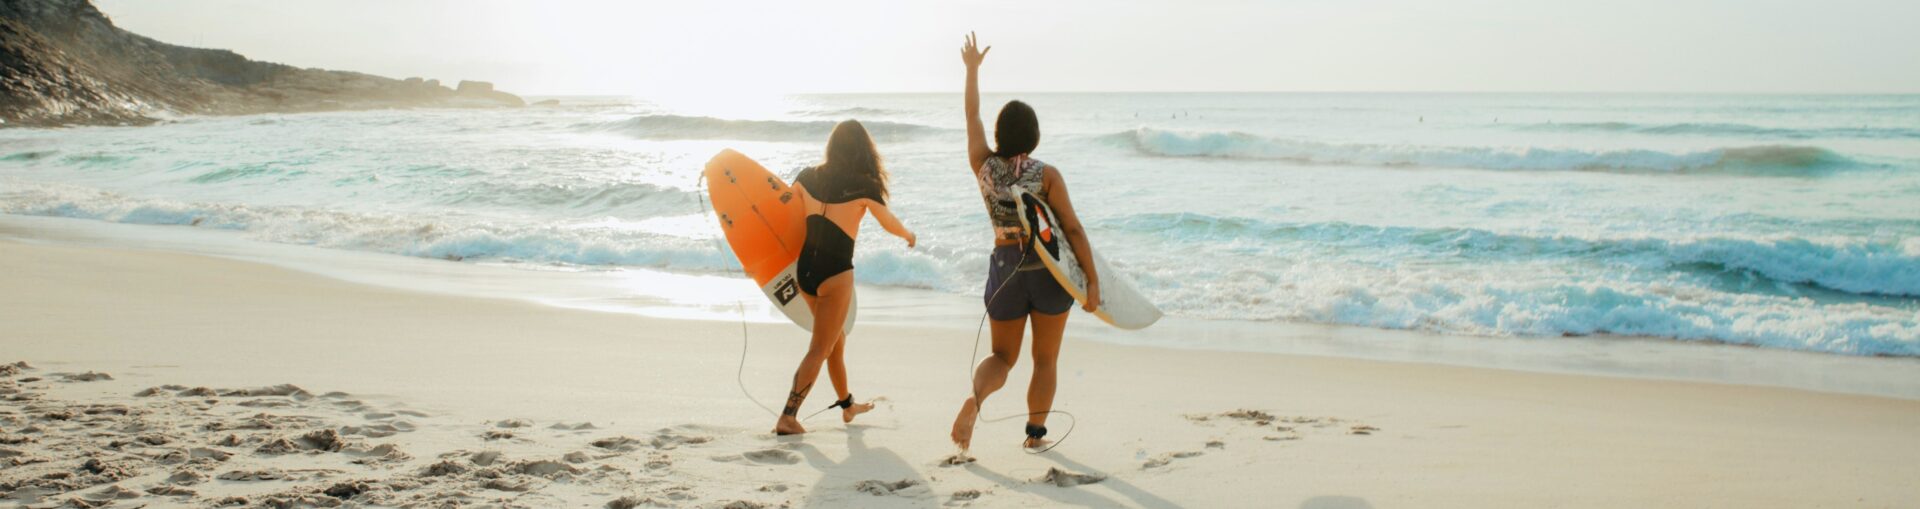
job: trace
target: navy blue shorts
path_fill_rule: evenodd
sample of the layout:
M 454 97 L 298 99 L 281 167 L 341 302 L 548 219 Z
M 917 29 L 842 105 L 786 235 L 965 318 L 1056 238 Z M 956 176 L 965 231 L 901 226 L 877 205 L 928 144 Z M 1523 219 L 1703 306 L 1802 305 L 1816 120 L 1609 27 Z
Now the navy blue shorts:
M 991 257 L 987 284 L 984 296 L 989 318 L 999 321 L 1020 319 L 1032 312 L 1047 314 L 1060 314 L 1071 310 L 1074 300 L 1047 269 L 1036 260 L 1026 260 L 1029 270 L 1018 270 L 1023 260 L 1021 246 L 1017 245 L 996 246 Z

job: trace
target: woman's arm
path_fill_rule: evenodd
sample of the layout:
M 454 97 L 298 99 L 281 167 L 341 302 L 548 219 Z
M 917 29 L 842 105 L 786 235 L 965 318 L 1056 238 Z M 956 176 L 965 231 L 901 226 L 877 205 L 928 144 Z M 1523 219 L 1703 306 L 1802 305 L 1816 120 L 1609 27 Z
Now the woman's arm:
M 978 69 L 991 47 L 983 49 L 978 48 L 975 35 L 971 33 L 966 38 L 966 42 L 961 51 L 963 62 L 966 66 L 966 81 L 964 97 L 967 128 L 970 170 L 978 172 L 984 162 L 993 152 L 987 144 L 983 124 L 979 111 L 980 104 L 977 79 Z
M 1082 308 L 1091 313 L 1100 307 L 1099 277 L 1092 253 L 1091 246 L 1078 219 L 1069 196 L 1064 179 L 1055 167 L 1047 166 L 1043 174 L 1043 183 L 1049 206 L 1053 211 L 1062 231 L 1065 235 L 1082 270 L 1086 277 L 1086 303 Z
M 867 207 L 882 227 L 888 232 L 905 240 L 909 248 L 913 248 L 917 240 L 916 235 L 905 227 L 903 223 L 893 214 L 887 206 L 876 201 L 870 201 Z

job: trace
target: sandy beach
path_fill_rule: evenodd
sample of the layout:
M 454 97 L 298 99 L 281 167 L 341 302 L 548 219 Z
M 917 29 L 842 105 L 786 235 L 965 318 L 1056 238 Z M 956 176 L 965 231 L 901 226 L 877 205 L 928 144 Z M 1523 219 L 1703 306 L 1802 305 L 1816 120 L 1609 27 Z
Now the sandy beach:
M 0 244 L 0 359 L 10 364 L 0 385 L 0 498 L 19 506 L 404 505 L 476 504 L 527 507 L 1057 506 L 1210 507 L 1904 507 L 1918 503 L 1920 401 L 1785 389 L 1538 373 L 1332 358 L 1122 347 L 1068 337 L 1058 407 L 1074 415 L 1049 424 L 1072 433 L 1060 448 L 1039 456 L 1021 452 L 1019 419 L 980 425 L 971 463 L 948 465 L 947 427 L 963 394 L 969 334 L 934 328 L 867 326 L 854 337 L 849 355 L 856 396 L 886 398 L 878 410 L 844 426 L 832 412 L 805 422 L 812 432 L 792 439 L 771 436 L 771 418 L 742 395 L 733 380 L 740 347 L 740 325 L 561 309 L 505 300 L 449 297 L 353 284 L 272 266 L 189 254 L 9 241 Z M 763 400 L 774 400 L 804 343 L 792 326 L 753 325 L 745 382 Z M 1024 368 L 988 406 L 989 417 L 1024 412 Z

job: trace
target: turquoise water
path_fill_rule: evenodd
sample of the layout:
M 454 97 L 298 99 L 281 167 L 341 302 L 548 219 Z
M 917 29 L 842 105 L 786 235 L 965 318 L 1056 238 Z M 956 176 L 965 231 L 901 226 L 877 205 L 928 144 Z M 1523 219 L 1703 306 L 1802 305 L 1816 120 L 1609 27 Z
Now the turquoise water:
M 1023 97 L 1040 111 L 1045 137 L 1035 156 L 1061 167 L 1096 245 L 1172 315 L 1198 319 L 1321 322 L 1466 334 L 1542 337 L 1599 334 L 1645 335 L 1856 355 L 1920 355 L 1920 96 L 1744 96 L 1405 94 L 1037 94 Z M 966 165 L 957 95 L 804 96 L 703 106 L 620 98 L 562 98 L 562 107 L 472 111 L 420 110 L 180 119 L 151 127 L 0 131 L 0 212 L 236 231 L 259 240 L 474 262 L 505 262 L 530 268 L 599 271 L 638 267 L 724 275 L 735 263 L 713 245 L 718 229 L 700 211 L 698 169 L 715 151 L 733 146 L 780 170 L 814 162 L 835 119 L 859 118 L 874 132 L 894 176 L 895 209 L 922 238 L 916 251 L 882 235 L 863 236 L 856 264 L 861 283 L 965 294 L 981 291 L 989 230 Z

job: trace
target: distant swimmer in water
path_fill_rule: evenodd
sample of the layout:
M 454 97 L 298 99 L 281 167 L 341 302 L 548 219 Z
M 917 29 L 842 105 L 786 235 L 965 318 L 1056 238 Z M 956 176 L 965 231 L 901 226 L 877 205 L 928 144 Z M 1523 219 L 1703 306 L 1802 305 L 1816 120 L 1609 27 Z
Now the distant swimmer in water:
M 1086 310 L 1092 311 L 1100 306 L 1100 287 L 1091 247 L 1076 216 L 1061 170 L 1030 157 L 1041 137 L 1035 110 L 1022 101 L 1011 101 L 998 113 L 993 146 L 989 147 L 979 111 L 978 69 L 990 48 L 981 49 L 970 33 L 961 51 L 966 73 L 964 104 L 967 125 L 969 166 L 985 202 L 994 235 L 983 299 L 991 322 L 992 355 L 980 362 L 974 372 L 970 397 L 960 406 L 950 437 L 962 450 L 968 448 L 981 407 L 987 397 L 1002 387 L 1020 354 L 1026 326 L 1031 320 L 1033 372 L 1027 396 L 1028 415 L 1024 445 L 1029 448 L 1045 447 L 1047 417 L 1052 408 L 1058 376 L 1057 364 L 1064 330 L 1075 300 L 1048 271 L 1038 257 L 1025 252 L 1025 232 L 1017 215 L 1016 191 L 1024 191 L 1044 199 L 1053 211 L 1086 276 Z
M 811 343 L 794 376 L 788 398 L 773 430 L 778 436 L 805 433 L 797 415 L 825 363 L 838 398 L 831 408 L 841 408 L 844 423 L 874 408 L 873 402 L 855 403 L 851 394 L 844 358 L 847 337 L 842 332 L 854 291 L 853 257 L 856 237 L 863 218 L 870 212 L 884 230 L 905 240 L 910 249 L 916 244 L 916 238 L 888 208 L 888 176 L 870 134 L 858 121 L 848 120 L 836 125 L 829 138 L 825 158 L 819 165 L 802 170 L 794 179 L 793 187 L 804 205 L 806 236 L 799 255 L 795 278 L 814 318 Z

